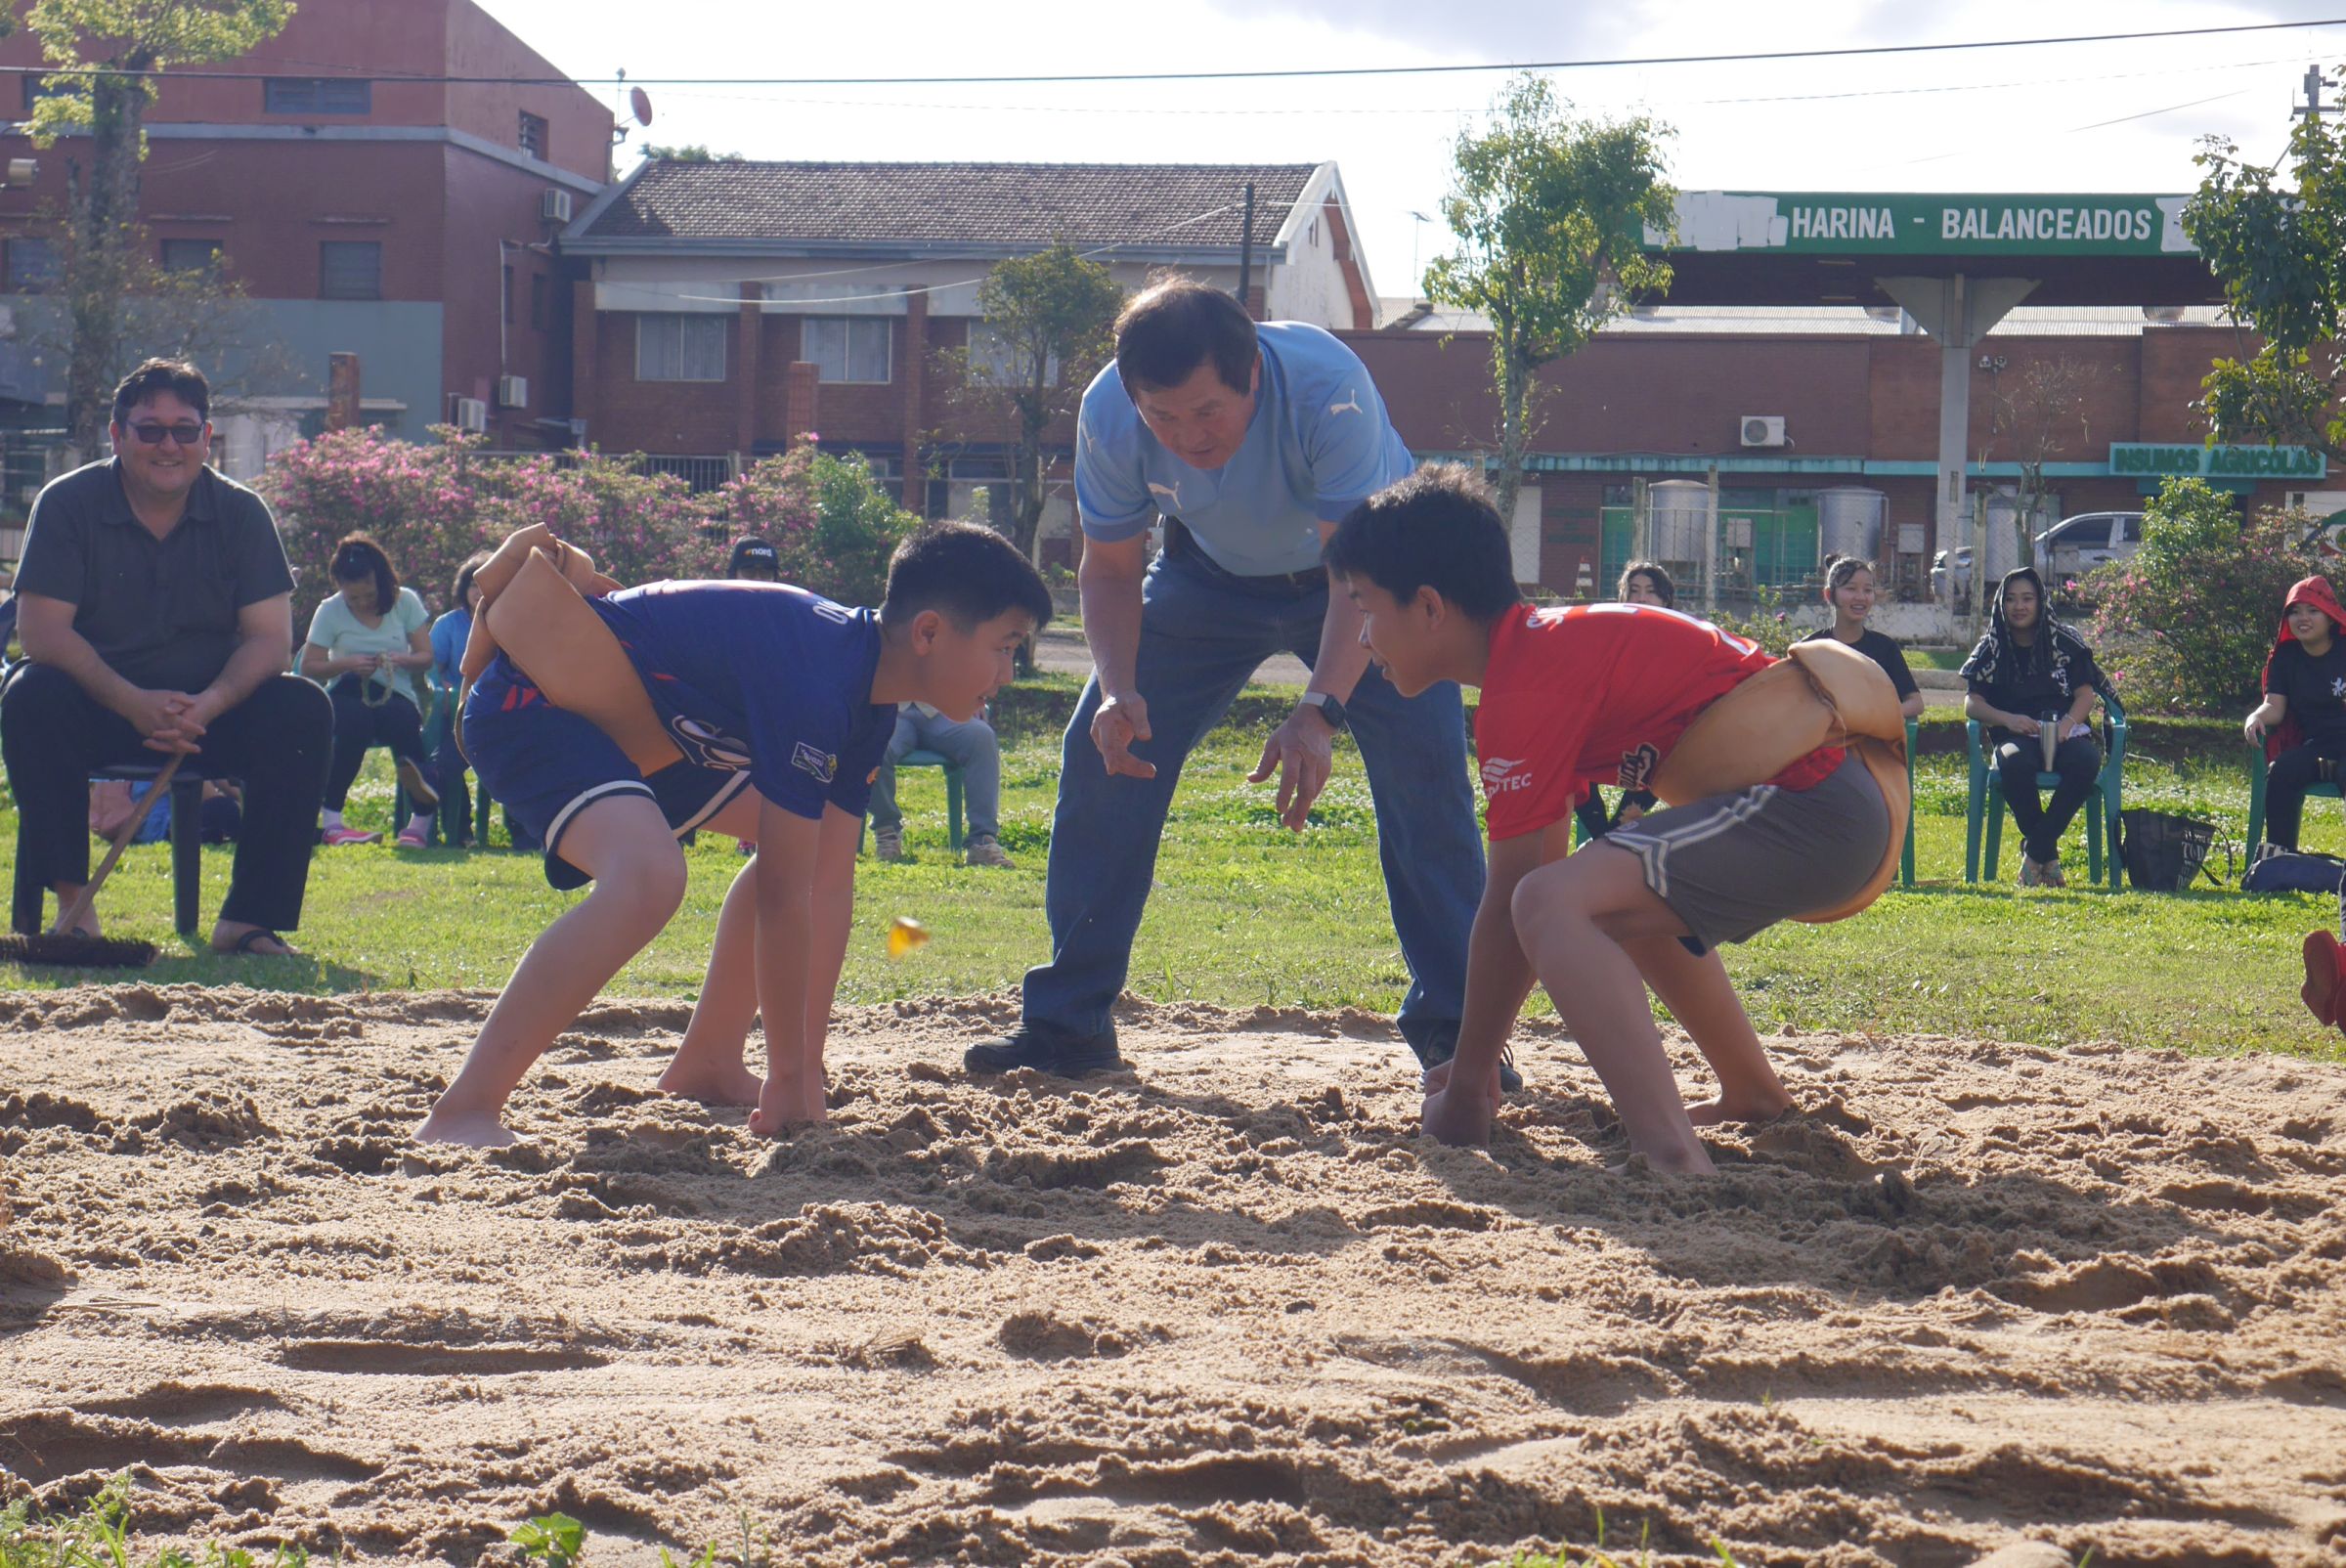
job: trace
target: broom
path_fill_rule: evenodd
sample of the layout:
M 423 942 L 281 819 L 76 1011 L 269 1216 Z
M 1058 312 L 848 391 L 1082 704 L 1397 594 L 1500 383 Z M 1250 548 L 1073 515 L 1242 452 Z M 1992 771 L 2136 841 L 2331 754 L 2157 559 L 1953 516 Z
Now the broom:
M 48 934 L 0 936 L 0 961 L 65 967 L 145 967 L 160 954 L 155 944 L 143 940 L 81 936 L 72 930 L 89 908 L 148 813 L 138 809 L 118 829 L 96 873 L 69 908 L 62 910 L 57 928 Z M 188 753 L 173 754 L 144 801 L 151 804 L 167 790 Z

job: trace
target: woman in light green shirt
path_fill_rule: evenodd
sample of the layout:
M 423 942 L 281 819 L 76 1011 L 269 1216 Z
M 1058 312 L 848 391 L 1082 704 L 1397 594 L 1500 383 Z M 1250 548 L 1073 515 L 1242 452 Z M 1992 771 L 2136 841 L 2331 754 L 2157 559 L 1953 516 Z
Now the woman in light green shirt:
M 422 746 L 420 714 L 412 672 L 430 668 L 429 614 L 413 589 L 400 586 L 386 553 L 368 534 L 353 533 L 340 541 L 328 569 L 338 591 L 319 606 L 300 657 L 300 673 L 326 685 L 335 713 L 335 735 L 325 799 L 324 842 L 329 845 L 369 844 L 381 836 L 350 829 L 342 818 L 348 792 L 369 747 L 383 745 L 393 752 L 400 779 L 417 808 L 397 839 L 402 847 L 422 848 L 438 801 Z

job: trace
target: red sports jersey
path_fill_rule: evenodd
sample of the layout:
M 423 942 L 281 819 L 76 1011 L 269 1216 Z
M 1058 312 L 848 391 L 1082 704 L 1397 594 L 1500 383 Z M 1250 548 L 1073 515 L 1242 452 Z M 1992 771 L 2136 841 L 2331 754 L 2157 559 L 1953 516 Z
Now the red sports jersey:
M 1566 817 L 1589 787 L 1616 784 L 1627 790 L 1645 789 L 1663 759 L 1697 715 L 1732 688 L 1776 662 L 1757 645 L 1680 612 L 1649 605 L 1603 603 L 1551 609 L 1513 608 L 1496 624 L 1475 724 L 1476 749 L 1487 802 L 1489 836 L 1498 841 L 1540 830 Z M 1830 774 L 1843 759 L 1841 748 L 1826 748 L 1802 759 L 1770 782 L 1795 790 L 1809 788 Z

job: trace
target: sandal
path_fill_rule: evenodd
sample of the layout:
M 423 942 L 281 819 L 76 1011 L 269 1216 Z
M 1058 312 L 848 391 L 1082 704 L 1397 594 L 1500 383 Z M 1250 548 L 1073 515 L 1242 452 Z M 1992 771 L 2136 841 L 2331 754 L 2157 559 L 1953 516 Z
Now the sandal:
M 255 927 L 246 931 L 226 950 L 214 946 L 213 951 L 222 956 L 266 957 L 300 957 L 279 934 L 264 928 Z M 275 943 L 280 951 L 263 953 L 258 946 L 264 942 Z
M 439 793 L 426 777 L 420 765 L 411 760 L 401 760 L 397 765 L 397 776 L 417 809 L 429 810 L 436 807 L 440 801 Z

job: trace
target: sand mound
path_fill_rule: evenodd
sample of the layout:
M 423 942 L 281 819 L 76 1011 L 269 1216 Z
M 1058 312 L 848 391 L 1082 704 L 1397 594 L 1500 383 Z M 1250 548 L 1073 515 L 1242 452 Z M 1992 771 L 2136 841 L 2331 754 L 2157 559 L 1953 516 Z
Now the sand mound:
M 1553 1030 L 1526 1029 L 1517 1046 L 1530 1082 L 1486 1155 L 1420 1143 L 1399 1043 L 1362 1016 L 1129 1007 L 1123 1036 L 1137 1071 L 1072 1086 L 1031 1075 L 965 1083 L 958 1054 L 1008 1003 L 920 1001 L 849 1012 L 834 1039 L 835 1123 L 778 1146 L 651 1087 L 686 1010 L 664 1003 L 599 1005 L 548 1056 L 516 1102 L 525 1144 L 487 1155 L 413 1147 L 405 1137 L 456 1066 L 488 998 L 448 993 L 337 999 L 135 985 L 0 999 L 0 1145 L 11 1210 L 0 1242 L 0 1483 L 61 1506 L 130 1467 L 148 1531 L 472 1562 L 529 1513 L 561 1506 L 594 1530 L 596 1561 L 650 1561 L 652 1544 L 736 1540 L 745 1507 L 780 1563 L 1500 1563 L 1519 1546 L 1648 1539 L 1659 1559 L 1706 1560 L 1715 1537 L 1746 1563 L 1964 1564 L 2030 1538 L 2109 1563 L 2329 1563 L 2346 1539 L 2346 1070 L 2296 1063 L 1926 1039 L 1809 1037 L 1775 1042 L 1801 1114 L 1715 1140 L 1723 1174 L 1708 1182 L 1604 1172 L 1625 1151 L 1594 1079 Z

